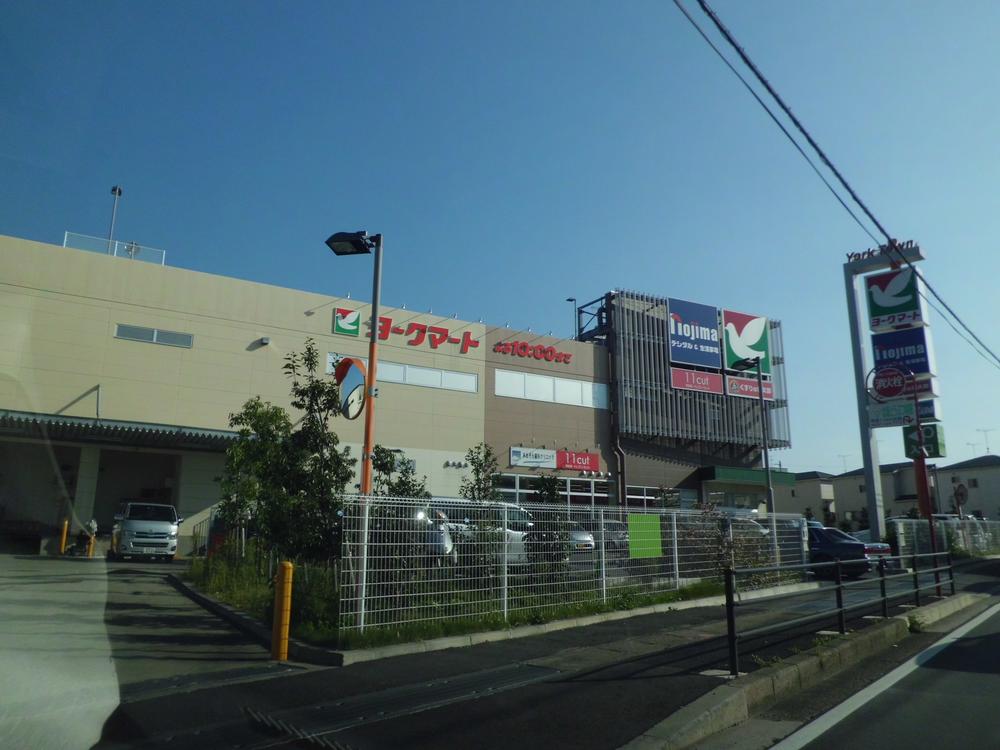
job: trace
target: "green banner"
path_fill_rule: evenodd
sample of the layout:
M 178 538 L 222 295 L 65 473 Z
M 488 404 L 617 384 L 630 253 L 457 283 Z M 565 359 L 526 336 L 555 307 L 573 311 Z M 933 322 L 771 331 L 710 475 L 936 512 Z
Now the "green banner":
M 656 515 L 644 514 L 628 514 L 629 543 L 629 557 L 633 559 L 654 558 L 663 557 L 660 517 Z

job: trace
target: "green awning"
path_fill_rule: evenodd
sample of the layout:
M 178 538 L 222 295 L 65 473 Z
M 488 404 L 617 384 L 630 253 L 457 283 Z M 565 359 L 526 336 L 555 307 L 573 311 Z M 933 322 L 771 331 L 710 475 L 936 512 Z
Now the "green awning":
M 713 466 L 703 468 L 700 477 L 701 481 L 731 484 L 748 485 L 754 485 L 766 488 L 766 472 L 762 469 Z M 795 482 L 794 474 L 790 472 L 771 469 L 772 485 L 782 485 L 793 486 Z
M 10 436 L 66 442 L 82 442 L 147 447 L 210 451 L 224 451 L 237 437 L 237 432 L 162 424 L 68 416 L 7 410 L 0 410 L 0 436 Z

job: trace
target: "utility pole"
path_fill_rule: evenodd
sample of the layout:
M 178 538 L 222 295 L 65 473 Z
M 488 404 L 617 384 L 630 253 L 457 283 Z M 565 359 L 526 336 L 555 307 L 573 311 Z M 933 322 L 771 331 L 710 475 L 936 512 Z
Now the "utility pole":
M 996 431 L 995 428 L 983 429 L 977 428 L 975 431 L 983 433 L 984 437 L 985 445 L 985 454 L 988 455 L 990 451 L 988 436 L 990 432 Z

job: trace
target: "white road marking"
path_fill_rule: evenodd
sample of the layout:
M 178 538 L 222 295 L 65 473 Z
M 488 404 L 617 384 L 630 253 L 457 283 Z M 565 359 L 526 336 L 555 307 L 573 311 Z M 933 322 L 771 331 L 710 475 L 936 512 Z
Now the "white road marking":
M 1000 604 L 996 604 L 971 620 L 945 636 L 886 675 L 773 746 L 772 750 L 798 750 L 804 747 L 864 705 L 920 667 L 962 637 L 1000 611 Z

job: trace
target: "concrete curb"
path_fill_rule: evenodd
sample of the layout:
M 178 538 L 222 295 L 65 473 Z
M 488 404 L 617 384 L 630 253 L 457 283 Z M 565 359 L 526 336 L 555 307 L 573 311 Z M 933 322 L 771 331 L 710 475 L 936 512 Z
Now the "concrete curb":
M 566 629 L 626 619 L 639 616 L 703 607 L 724 606 L 725 596 L 715 596 L 654 605 L 628 610 L 614 611 L 538 624 L 395 644 L 373 648 L 337 651 L 289 639 L 289 656 L 296 661 L 327 666 L 340 666 L 417 653 L 422 653 L 545 634 Z M 174 587 L 203 607 L 268 648 L 271 643 L 271 633 L 263 624 L 245 614 L 198 591 L 172 573 L 166 577 Z M 796 591 L 820 588 L 821 584 L 814 582 L 803 582 L 747 592 L 738 596 L 743 601 Z
M 271 631 L 259 621 L 196 590 L 174 574 L 168 574 L 166 578 L 177 590 L 207 610 L 268 649 L 271 649 Z M 343 655 L 339 652 L 305 643 L 289 638 L 289 659 L 293 661 L 324 666 L 343 666 Z
M 890 618 L 856 633 L 840 636 L 828 646 L 820 646 L 734 680 L 730 683 L 716 688 L 680 709 L 624 746 L 621 750 L 679 750 L 690 747 L 716 733 L 747 720 L 756 705 L 818 683 L 869 655 L 887 648 L 909 635 L 909 622 L 914 618 L 924 625 L 934 623 L 989 596 L 984 594 L 963 593 Z

